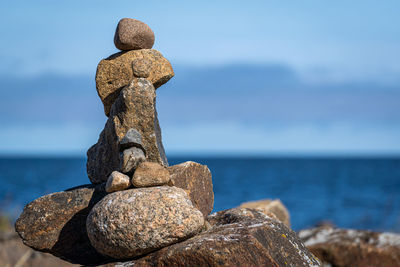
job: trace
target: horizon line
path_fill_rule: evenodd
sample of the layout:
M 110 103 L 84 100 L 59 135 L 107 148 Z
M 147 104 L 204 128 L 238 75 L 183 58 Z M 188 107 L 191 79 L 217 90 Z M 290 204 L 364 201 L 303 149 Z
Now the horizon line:
M 209 151 L 194 151 L 190 152 L 184 151 L 173 151 L 175 152 L 166 153 L 168 158 L 184 158 L 188 157 L 201 158 L 322 158 L 361 158 L 372 158 L 376 159 L 381 158 L 400 158 L 400 151 L 395 151 L 359 152 L 355 151 L 331 152 L 323 151 L 325 152 L 307 152 L 303 151 L 281 152 L 274 151 L 268 152 L 258 152 L 224 151 L 213 152 Z M 46 158 L 86 158 L 86 153 L 70 152 L 64 152 L 60 153 L 52 152 L 0 152 L 0 159 Z

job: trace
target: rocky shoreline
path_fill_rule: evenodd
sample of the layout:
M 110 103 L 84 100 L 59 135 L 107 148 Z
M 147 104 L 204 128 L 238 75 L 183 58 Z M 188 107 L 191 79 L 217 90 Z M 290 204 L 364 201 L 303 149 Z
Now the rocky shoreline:
M 311 252 L 324 262 L 333 266 L 352 266 L 356 267 L 367 266 L 400 266 L 400 235 L 393 233 L 380 233 L 371 231 L 348 229 L 340 229 L 328 225 L 300 231 L 298 235 Z
M 342 229 L 334 227 L 330 225 L 324 225 L 296 232 L 300 239 L 313 255 L 322 261 L 322 266 L 339 266 L 343 267 L 358 266 L 399 266 L 400 258 L 400 234 L 394 233 L 383 233 L 370 231 L 350 229 Z M 51 266 L 80 266 L 60 259 L 50 254 L 37 251 L 25 246 L 22 241 L 12 227 L 9 221 L 7 227 L 3 226 L 0 232 L 0 266 L 28 266 L 32 267 Z M 103 266 L 131 266 L 135 263 L 139 263 L 145 266 L 151 262 L 155 262 L 159 263 L 163 254 L 160 250 L 160 252 L 152 253 L 136 261 L 115 262 L 102 265 Z M 176 250 L 176 255 L 180 249 L 189 250 L 191 246 L 188 239 L 185 243 L 179 243 L 167 249 L 170 253 Z M 194 245 L 203 242 L 207 239 L 212 245 L 211 238 L 215 238 L 215 231 L 210 238 L 206 236 L 207 229 L 204 229 L 203 233 L 195 239 Z M 217 237 L 221 241 L 227 241 L 233 236 L 225 233 Z M 264 204 L 257 209 L 266 209 Z M 274 201 L 269 200 L 265 200 L 264 203 L 269 203 Z M 216 214 L 212 214 L 209 218 L 216 217 Z M 213 227 L 210 223 L 207 227 Z M 160 266 L 168 266 L 168 262 L 166 264 Z
M 168 60 L 157 50 L 152 49 L 156 37 L 149 26 L 139 20 L 124 18 L 118 24 L 114 38 L 115 46 L 122 51 L 100 61 L 96 74 L 96 90 L 103 104 L 107 120 L 97 142 L 87 151 L 87 174 L 91 183 L 40 197 L 27 205 L 14 226 L 24 244 L 37 251 L 49 253 L 70 263 L 91 266 L 322 266 L 321 260 L 330 263 L 326 259 L 327 252 L 321 253 L 304 231 L 298 235 L 291 229 L 289 213 L 285 206 L 278 200 L 243 203 L 240 207 L 213 213 L 214 196 L 211 172 L 207 166 L 191 161 L 169 166 L 162 142 L 161 130 L 156 109 L 156 90 L 174 76 L 173 68 Z M 399 245 L 395 241 L 391 252 L 399 254 Z

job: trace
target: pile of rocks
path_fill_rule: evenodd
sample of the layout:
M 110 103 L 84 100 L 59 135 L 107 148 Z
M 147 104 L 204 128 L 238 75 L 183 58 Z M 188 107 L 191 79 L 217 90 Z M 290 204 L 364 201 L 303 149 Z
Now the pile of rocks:
M 298 235 L 309 249 L 327 266 L 350 267 L 363 267 L 368 266 L 372 267 L 385 266 L 396 267 L 400 266 L 400 235 L 393 233 L 381 233 L 363 230 L 342 229 L 329 225 L 324 225 L 319 227 L 304 230 L 300 231 Z
M 188 266 L 254 265 L 279 266 L 319 266 L 319 262 L 305 247 L 295 234 L 272 214 L 244 208 L 233 209 L 209 215 L 213 208 L 214 197 L 210 170 L 205 166 L 192 161 L 168 167 L 168 161 L 164 151 L 156 108 L 156 89 L 173 77 L 174 73 L 170 63 L 158 51 L 151 49 L 154 43 L 154 33 L 145 23 L 133 19 L 122 19 L 118 25 L 114 40 L 116 47 L 123 51 L 100 61 L 96 75 L 96 87 L 108 119 L 97 143 L 87 151 L 87 173 L 92 184 L 82 186 L 40 197 L 27 205 L 16 223 L 16 229 L 25 244 L 37 250 L 50 253 L 70 262 L 88 265 L 105 264 L 127 259 L 137 266 L 161 265 Z

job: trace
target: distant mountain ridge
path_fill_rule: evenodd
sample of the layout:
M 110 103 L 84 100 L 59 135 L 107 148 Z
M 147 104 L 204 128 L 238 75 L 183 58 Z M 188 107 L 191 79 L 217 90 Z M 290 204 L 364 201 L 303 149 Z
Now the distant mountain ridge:
M 287 66 L 275 64 L 268 65 L 235 64 L 226 66 L 192 67 L 179 65 L 175 67 L 175 77 L 157 90 L 159 112 L 161 120 L 177 122 L 235 120 L 260 122 L 265 120 L 292 121 L 323 121 L 337 119 L 391 121 L 400 121 L 395 114 L 400 114 L 400 85 L 394 86 L 356 82 L 309 84 L 301 80 L 294 70 Z M 1 124 L 18 123 L 35 123 L 57 121 L 79 121 L 91 125 L 94 121 L 98 125 L 105 120 L 102 107 L 95 88 L 94 75 L 73 76 L 52 74 L 43 74 L 35 77 L 1 77 L 2 81 L 0 95 L 0 112 L 7 115 L 0 118 Z

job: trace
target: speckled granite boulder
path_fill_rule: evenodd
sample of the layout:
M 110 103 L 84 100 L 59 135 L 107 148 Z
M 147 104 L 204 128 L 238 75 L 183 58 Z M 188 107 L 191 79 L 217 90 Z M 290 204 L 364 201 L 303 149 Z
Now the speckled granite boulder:
M 100 61 L 97 68 L 96 77 L 96 86 L 98 94 L 104 106 L 105 115 L 109 116 L 112 104 L 115 102 L 122 88 L 130 84 L 135 75 L 142 76 L 144 71 L 147 80 L 148 79 L 156 89 L 171 79 L 174 75 L 172 67 L 169 61 L 163 57 L 161 53 L 153 49 L 141 49 L 118 53 Z M 132 69 L 136 67 L 139 69 Z
M 392 233 L 380 233 L 369 231 L 345 229 L 340 229 L 326 226 L 299 231 L 299 236 L 310 250 L 312 252 L 328 266 L 347 267 L 379 267 L 383 266 L 400 267 L 400 235 Z
M 209 266 L 213 267 L 222 266 L 265 266 L 269 267 L 286 266 L 293 266 L 316 267 L 321 265 L 317 258 L 315 258 L 299 239 L 294 231 L 288 228 L 282 223 L 256 210 L 236 208 L 212 214 L 208 218 L 212 228 L 183 242 L 177 243 L 135 260 L 127 262 L 109 264 L 105 266 L 133 266 L 138 267 L 167 266 L 181 267 L 188 266 Z
M 155 90 L 151 82 L 143 78 L 134 78 L 130 84 L 122 89 L 118 97 L 113 104 L 110 115 L 103 130 L 100 135 L 98 142 L 87 151 L 87 171 L 89 179 L 93 183 L 100 183 L 105 182 L 112 171 L 120 171 L 122 167 L 126 168 L 121 162 L 121 149 L 120 142 L 125 139 L 127 132 L 133 128 L 140 133 L 142 144 L 147 161 L 157 162 L 165 166 L 169 166 L 167 160 L 162 143 L 161 136 L 161 130 L 158 122 L 155 99 L 156 95 Z
M 38 251 L 47 252 L 70 262 L 84 265 L 89 264 L 97 264 L 111 261 L 106 257 L 98 253 L 92 246 L 88 238 L 86 231 L 86 217 L 93 206 L 106 195 L 103 185 L 89 185 L 58 192 L 43 196 L 26 205 L 15 226 L 18 233 L 23 240 L 24 244 Z
M 138 20 L 129 18 L 123 18 L 118 23 L 114 38 L 114 42 L 116 47 L 121 50 L 126 50 L 149 49 L 153 46 L 155 39 L 154 33 L 148 25 Z
M 256 209 L 262 212 L 267 213 L 272 213 L 281 221 L 286 224 L 286 226 L 290 227 L 290 217 L 289 212 L 282 202 L 278 199 L 273 200 L 267 199 L 263 199 L 265 200 L 254 201 L 242 203 L 240 206 L 242 208 L 249 208 Z
M 213 187 L 211 173 L 208 167 L 192 161 L 189 161 L 176 165 L 168 167 L 170 174 L 170 180 L 169 184 L 183 189 L 187 192 L 194 206 L 202 212 L 204 216 L 209 215 L 213 209 L 214 199 Z
M 184 190 L 175 187 L 161 186 L 162 187 L 140 188 L 116 192 L 108 195 L 95 205 L 87 218 L 87 222 L 86 226 L 89 238 L 92 244 L 98 252 L 111 257 L 119 259 L 127 259 L 139 256 L 153 251 L 186 239 L 198 233 L 204 224 L 204 219 L 200 211 L 193 207 L 193 206 Z

